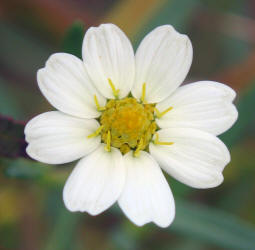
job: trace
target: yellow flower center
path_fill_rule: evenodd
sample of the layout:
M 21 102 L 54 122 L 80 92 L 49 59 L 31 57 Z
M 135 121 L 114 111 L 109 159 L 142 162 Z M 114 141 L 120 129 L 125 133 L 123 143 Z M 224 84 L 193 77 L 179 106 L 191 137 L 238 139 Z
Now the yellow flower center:
M 93 133 L 87 136 L 87 138 L 92 138 L 101 135 L 101 141 L 106 143 L 105 150 L 111 152 L 111 146 L 119 149 L 123 155 L 133 149 L 135 157 L 139 156 L 141 150 L 148 150 L 148 146 L 155 134 L 154 144 L 161 145 L 172 145 L 174 142 L 163 142 L 159 140 L 159 136 L 156 132 L 157 126 L 155 121 L 155 117 L 160 118 L 170 111 L 174 107 L 170 107 L 162 112 L 155 108 L 155 104 L 147 104 L 146 97 L 146 83 L 143 84 L 142 89 L 142 95 L 139 103 L 134 97 L 128 97 L 120 100 L 118 99 L 119 89 L 116 89 L 111 79 L 107 79 L 115 98 L 108 101 L 105 107 L 100 106 L 96 95 L 94 95 L 94 99 L 97 110 L 102 113 L 99 119 L 101 126 Z
M 108 101 L 102 114 L 100 118 L 100 123 L 102 127 L 101 134 L 101 138 L 103 142 L 114 147 L 119 148 L 122 153 L 124 154 L 130 151 L 130 149 L 135 150 L 139 155 L 139 151 L 146 149 L 152 137 L 156 130 L 157 126 L 154 117 L 154 104 L 146 104 L 138 103 L 136 99 L 131 97 L 120 100 L 114 99 Z M 111 138 L 109 143 L 109 133 Z

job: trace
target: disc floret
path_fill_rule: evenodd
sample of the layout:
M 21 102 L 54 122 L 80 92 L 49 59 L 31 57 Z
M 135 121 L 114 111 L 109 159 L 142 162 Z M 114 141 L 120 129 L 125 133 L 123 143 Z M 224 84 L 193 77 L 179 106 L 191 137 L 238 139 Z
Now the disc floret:
M 116 99 L 112 99 L 108 101 L 103 112 L 100 118 L 100 123 L 102 127 L 101 138 L 104 143 L 109 144 L 109 135 L 108 131 L 110 131 L 111 137 L 111 141 L 110 143 L 112 147 L 119 148 L 123 154 L 129 152 L 132 148 L 138 155 L 140 150 L 145 150 L 151 140 L 153 135 L 156 131 L 157 126 L 155 121 L 154 114 L 154 104 L 145 104 L 139 103 L 136 99 L 131 97 L 128 97 L 120 100 Z

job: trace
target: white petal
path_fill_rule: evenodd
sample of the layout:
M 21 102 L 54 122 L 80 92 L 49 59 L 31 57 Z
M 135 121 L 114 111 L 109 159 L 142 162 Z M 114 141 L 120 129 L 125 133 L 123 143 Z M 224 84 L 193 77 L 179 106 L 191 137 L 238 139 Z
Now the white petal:
M 94 132 L 99 126 L 98 122 L 93 119 L 82 119 L 73 117 L 57 111 L 53 111 L 51 112 L 47 112 L 37 116 L 28 122 L 25 128 L 25 132 L 26 140 L 29 144 L 26 150 L 29 156 L 39 161 L 50 164 L 60 164 L 70 162 L 78 159 L 86 155 L 96 149 L 100 143 L 100 136 L 92 138 L 87 138 L 88 135 Z
M 158 130 L 159 137 L 159 141 L 174 142 L 174 145 L 156 145 L 151 143 L 149 147 L 150 152 L 164 170 L 169 174 L 181 182 L 195 188 L 209 188 L 217 186 L 221 184 L 223 180 L 222 172 L 224 168 L 230 161 L 230 155 L 228 150 L 224 144 L 214 135 L 199 130 L 188 128 L 171 128 L 167 129 Z
M 128 95 L 134 82 L 135 66 L 134 54 L 132 46 L 129 40 L 123 32 L 116 26 L 112 24 L 103 24 L 98 27 L 93 27 L 89 28 L 85 35 L 82 51 L 84 61 L 91 79 L 101 94 L 108 98 L 114 98 L 113 93 L 108 81 L 108 77 L 111 79 L 116 89 L 119 89 L 119 98 L 122 98 Z
M 163 111 L 172 106 L 174 108 L 156 121 L 160 128 L 180 127 L 196 128 L 218 135 L 229 129 L 235 122 L 238 116 L 238 112 L 232 102 L 236 96 L 235 91 L 226 85 L 217 82 L 205 81 L 200 81 L 180 87 L 176 92 L 162 102 L 158 103 L 156 107 L 159 111 Z
M 160 168 L 157 163 L 147 152 L 141 151 L 140 157 L 133 157 L 132 151 L 124 156 L 124 163 L 127 170 L 127 176 L 124 188 L 118 201 L 119 205 L 128 218 L 134 223 L 139 226 L 143 225 L 150 222 L 153 222 L 161 227 L 166 227 L 170 225 L 174 218 L 175 214 L 175 205 L 173 196 L 169 186 Z
M 111 206 L 118 198 L 123 188 L 126 173 L 123 164 L 122 156 L 119 150 L 112 148 L 110 153 L 104 150 L 104 145 L 102 144 L 97 150 L 81 160 L 74 169 L 66 182 L 63 192 L 63 197 L 66 207 L 71 211 L 76 211 L 87 212 L 92 215 L 96 215 L 102 212 Z
M 104 97 L 100 95 L 89 79 L 86 69 L 82 61 L 78 58 L 70 54 L 62 53 L 53 54 L 47 61 L 45 68 L 40 69 L 37 74 L 37 79 L 39 87 L 42 92 L 47 99 L 54 107 L 63 112 L 71 115 L 83 118 L 97 118 L 100 114 L 97 110 L 94 100 L 94 95 L 96 95 L 100 104 L 103 106 L 106 101 Z
M 138 99 L 140 99 L 142 94 L 142 87 L 145 82 L 146 84 L 146 101 L 150 103 L 156 103 L 163 100 L 168 96 L 182 83 L 186 76 L 191 65 L 193 52 L 191 43 L 188 37 L 179 33 L 170 25 L 164 25 L 155 29 L 146 36 L 142 41 L 135 55 L 136 63 L 136 74 L 135 83 L 132 89 L 132 94 Z

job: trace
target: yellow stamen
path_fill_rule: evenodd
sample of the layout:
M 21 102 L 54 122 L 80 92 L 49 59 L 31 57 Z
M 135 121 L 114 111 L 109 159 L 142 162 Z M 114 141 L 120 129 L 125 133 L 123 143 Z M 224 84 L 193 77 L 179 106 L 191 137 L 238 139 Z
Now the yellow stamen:
M 141 102 L 145 104 L 147 103 L 145 99 L 146 91 L 146 83 L 143 83 L 142 90 Z
M 137 147 L 134 153 L 134 156 L 137 157 L 140 155 L 141 148 L 143 147 L 143 139 L 141 138 Z
M 108 80 L 109 84 L 112 89 L 114 97 L 117 99 L 118 99 L 119 89 L 116 89 L 111 79 L 109 77 Z
M 106 145 L 104 149 L 109 152 L 111 151 L 111 135 L 110 130 L 108 130 L 107 135 L 107 141 Z
M 172 107 L 170 107 L 168 108 L 162 112 L 161 112 L 156 108 L 155 107 L 156 115 L 159 119 L 160 118 L 166 114 L 168 112 L 174 108 Z
M 94 95 L 94 100 L 98 111 L 102 111 L 106 109 L 105 107 L 101 107 L 99 103 L 96 95 Z
M 159 145 L 172 145 L 175 143 L 173 142 L 163 142 L 159 141 L 159 137 L 158 133 L 155 133 L 156 139 L 155 137 L 154 144 Z
M 95 132 L 87 136 L 87 138 L 92 138 L 98 136 L 101 132 L 103 128 L 103 126 L 100 126 Z

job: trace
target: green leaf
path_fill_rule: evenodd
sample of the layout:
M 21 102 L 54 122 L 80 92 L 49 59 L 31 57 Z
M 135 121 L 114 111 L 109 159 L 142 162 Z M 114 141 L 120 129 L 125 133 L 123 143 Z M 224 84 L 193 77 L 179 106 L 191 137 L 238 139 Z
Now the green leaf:
M 82 220 L 81 216 L 84 217 L 84 214 L 80 213 L 72 213 L 67 210 L 64 206 L 62 195 L 62 189 L 56 188 L 58 189 L 51 189 L 48 193 L 48 200 L 47 204 L 49 229 L 49 233 L 47 234 L 41 249 L 46 250 L 65 250 L 76 249 L 77 240 L 76 239 L 79 235 L 78 230 L 79 232 L 79 225 Z
M 171 234 L 175 233 L 183 237 L 192 239 L 207 244 L 230 249 L 235 249 L 254 250 L 255 240 L 255 228 L 241 219 L 224 211 L 199 204 L 195 204 L 190 201 L 185 201 L 178 199 L 176 201 L 176 217 L 172 225 L 165 229 L 170 235 Z M 138 229 L 140 234 L 144 238 L 144 233 L 149 234 L 154 230 L 160 231 L 165 230 L 161 229 L 154 225 L 150 224 Z M 113 214 L 124 216 L 120 209 L 114 205 L 110 210 Z M 129 224 L 134 227 L 130 222 Z
M 80 58 L 81 58 L 81 52 L 83 39 L 85 30 L 84 25 L 81 21 L 75 21 L 70 28 L 69 28 L 63 41 L 63 43 L 62 47 L 64 52 L 72 54 Z
M 46 246 L 42 249 L 47 250 L 66 250 L 73 249 L 74 243 L 73 245 L 74 241 L 73 239 L 77 230 L 77 225 L 81 218 L 81 214 L 75 213 L 71 213 L 68 211 L 63 207 L 61 207 L 58 212 L 57 218 L 55 223 L 50 234 L 49 233 L 49 238 L 46 242 Z
M 190 237 L 193 239 L 195 239 L 221 247 L 225 247 L 231 249 L 238 249 L 253 250 L 255 243 L 255 228 L 250 225 L 239 218 L 235 216 L 220 210 L 207 207 L 206 206 L 178 200 L 176 203 L 176 218 L 172 225 L 167 230 L 170 232 L 175 232 L 182 235 Z

